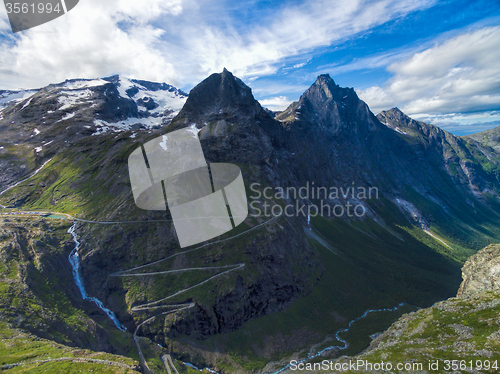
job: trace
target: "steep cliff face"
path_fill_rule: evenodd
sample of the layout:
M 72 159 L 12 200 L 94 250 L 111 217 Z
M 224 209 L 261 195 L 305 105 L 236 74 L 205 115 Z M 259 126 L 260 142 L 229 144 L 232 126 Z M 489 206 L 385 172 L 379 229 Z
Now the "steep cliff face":
M 225 68 L 221 74 L 213 74 L 192 89 L 184 107 L 167 128 L 167 131 L 194 125 L 200 130 L 199 136 L 207 160 L 213 162 L 234 162 L 255 165 L 264 165 L 272 157 L 276 143 L 282 130 L 281 126 L 275 121 L 268 114 L 254 98 L 250 88 Z
M 314 122 L 323 128 L 329 133 L 333 135 L 345 134 L 354 138 L 363 139 L 367 137 L 371 131 L 375 131 L 379 123 L 364 102 L 359 99 L 353 88 L 344 88 L 337 85 L 328 74 L 318 76 L 316 81 L 300 98 L 298 102 L 292 104 L 283 112 L 276 116 L 277 120 L 285 122 L 292 122 L 296 120 L 308 120 Z
M 379 113 L 377 117 L 381 122 L 404 138 L 410 141 L 416 154 L 429 160 L 434 164 L 442 167 L 445 172 L 450 175 L 456 185 L 460 186 L 477 197 L 482 193 L 488 193 L 492 192 L 498 194 L 498 186 L 500 175 L 500 171 L 498 154 L 491 148 L 478 142 L 471 138 L 455 136 L 433 125 L 411 119 L 397 108 Z
M 474 134 L 468 135 L 463 138 L 474 140 L 486 146 L 500 151 L 500 126 L 495 128 Z
M 257 116 L 265 117 L 267 114 L 257 101 L 254 98 L 250 88 L 225 68 L 221 74 L 214 73 L 210 76 L 193 88 L 189 94 L 189 99 L 184 106 L 176 118 L 176 122 L 182 122 L 187 125 L 193 123 L 197 123 L 200 128 L 206 123 L 223 119 L 236 122 L 239 120 L 243 120 L 247 122 Z M 176 127 L 173 123 L 172 127 Z

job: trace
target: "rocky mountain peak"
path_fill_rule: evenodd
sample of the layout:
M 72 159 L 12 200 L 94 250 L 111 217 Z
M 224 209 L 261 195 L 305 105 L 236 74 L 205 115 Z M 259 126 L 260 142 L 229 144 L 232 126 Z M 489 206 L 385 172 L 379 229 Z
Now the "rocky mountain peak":
M 318 76 L 316 80 L 304 93 L 300 98 L 298 102 L 293 103 L 283 112 L 277 115 L 276 119 L 285 122 L 291 122 L 300 120 L 309 123 L 318 125 L 331 134 L 345 134 L 352 136 L 365 138 L 369 132 L 375 130 L 378 122 L 365 103 L 359 99 L 353 88 L 341 87 L 327 74 L 323 74 Z
M 191 90 L 188 98 L 183 108 L 175 120 L 177 128 L 187 124 L 195 123 L 201 128 L 205 123 L 213 121 L 226 120 L 234 122 L 239 122 L 257 116 L 269 116 L 255 99 L 250 88 L 238 78 L 234 76 L 231 72 L 224 68 L 223 73 L 215 73 L 211 75 Z
M 457 140 L 450 134 L 436 126 L 431 124 L 415 120 L 410 117 L 400 110 L 400 109 L 396 107 L 387 111 L 383 111 L 377 115 L 379 121 L 395 131 L 408 135 L 419 136 L 423 135 L 429 142 L 436 141 L 440 144 L 443 139 L 449 139 L 454 142 Z
M 211 75 L 192 89 L 183 108 L 168 127 L 166 131 L 172 131 L 190 126 L 196 126 L 200 131 L 198 135 L 204 149 L 205 157 L 211 162 L 240 162 L 252 164 L 262 164 L 272 154 L 272 145 L 277 143 L 281 128 L 279 124 L 265 111 L 254 97 L 250 88 L 242 81 L 225 68 L 221 73 L 216 73 Z
M 314 106 L 319 106 L 327 104 L 331 101 L 342 103 L 346 100 L 355 101 L 359 100 L 353 88 L 344 88 L 337 85 L 333 79 L 327 74 L 323 74 L 318 76 L 317 80 L 315 82 L 302 96 L 309 99 Z
M 399 109 L 400 108 L 394 107 L 389 110 L 385 111 L 383 111 L 377 115 L 377 116 L 381 122 L 390 124 L 391 123 L 395 122 L 399 124 L 406 125 L 407 125 L 411 124 L 413 120 Z

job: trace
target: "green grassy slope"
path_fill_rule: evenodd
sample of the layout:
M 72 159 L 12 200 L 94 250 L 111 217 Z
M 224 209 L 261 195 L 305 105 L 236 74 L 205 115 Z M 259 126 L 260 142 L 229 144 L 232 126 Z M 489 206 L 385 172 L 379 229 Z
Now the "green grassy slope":
M 96 352 L 67 346 L 43 339 L 18 329 L 10 328 L 4 322 L 0 322 L 0 370 L 6 370 L 10 373 L 78 373 L 83 372 L 106 373 L 138 373 L 138 362 L 134 359 L 102 352 Z

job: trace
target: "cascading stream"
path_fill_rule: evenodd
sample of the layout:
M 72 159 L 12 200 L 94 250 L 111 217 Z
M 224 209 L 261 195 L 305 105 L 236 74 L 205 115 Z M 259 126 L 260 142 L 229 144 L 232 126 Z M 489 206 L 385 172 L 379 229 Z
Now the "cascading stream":
M 220 269 L 222 272 L 212 276 L 199 283 L 156 301 L 141 305 L 135 306 L 131 311 L 139 311 L 159 309 L 167 307 L 172 309 L 166 312 L 160 313 L 147 319 L 138 325 L 133 334 L 133 337 L 138 351 L 141 364 L 146 373 L 151 373 L 142 352 L 137 334 L 142 326 L 152 321 L 157 317 L 179 312 L 179 311 L 193 307 L 195 303 L 173 304 L 162 304 L 167 300 L 210 281 L 225 274 L 244 267 L 243 263 L 213 267 L 199 268 L 192 268 L 162 271 L 149 273 L 133 273 L 133 271 L 153 265 L 179 255 L 195 251 L 205 247 L 227 241 L 248 233 L 281 217 L 276 215 L 275 217 L 243 232 L 228 238 L 210 242 L 192 249 L 188 250 L 148 264 L 110 274 L 109 277 L 139 277 L 196 270 L 200 271 Z M 120 331 L 126 331 L 126 327 L 121 324 L 114 313 L 105 307 L 101 301 L 94 297 L 90 297 L 86 292 L 80 270 L 80 259 L 78 250 L 80 245 L 75 231 L 76 225 L 76 221 L 67 232 L 71 234 L 75 243 L 75 247 L 69 256 L 69 262 L 71 263 L 74 280 L 81 293 L 83 299 L 94 302 L 100 309 L 104 311 Z M 109 224 L 113 222 L 83 221 L 90 223 Z M 213 369 L 205 368 L 213 373 L 217 373 Z M 194 367 L 194 365 L 187 363 L 183 364 Z
M 80 258 L 78 250 L 79 250 L 80 242 L 77 240 L 77 236 L 75 232 L 76 223 L 75 222 L 67 232 L 71 234 L 75 243 L 75 247 L 69 256 L 69 261 L 72 267 L 72 271 L 75 282 L 80 291 L 81 295 L 84 300 L 88 300 L 94 302 L 100 309 L 106 313 L 116 326 L 116 327 L 122 331 L 127 331 L 126 327 L 121 324 L 118 320 L 116 316 L 112 311 L 105 307 L 101 301 L 94 297 L 90 297 L 86 292 L 80 270 Z
M 144 359 L 137 334 L 142 326 L 154 320 L 156 317 L 178 312 L 193 307 L 195 303 L 175 304 L 161 304 L 170 298 L 200 285 L 229 272 L 242 268 L 245 264 L 236 264 L 217 267 L 226 270 L 222 272 L 186 289 L 180 291 L 157 301 L 134 307 L 134 311 L 139 311 L 151 309 L 159 309 L 163 307 L 171 307 L 172 309 L 149 318 L 138 325 L 133 335 L 140 359 L 145 366 L 146 370 L 150 372 Z M 86 293 L 80 271 L 80 262 L 79 249 L 80 243 L 75 232 L 76 222 L 68 231 L 72 236 L 75 243 L 75 247 L 69 256 L 69 260 L 72 266 L 73 277 L 81 293 L 83 299 L 94 302 L 99 308 L 105 312 L 108 316 L 121 331 L 126 331 L 126 329 L 118 320 L 115 314 L 104 306 L 102 302 L 95 297 L 91 297 Z M 195 269 L 181 269 L 173 271 L 162 271 L 150 273 L 134 273 L 134 271 L 159 263 L 176 256 L 198 250 L 204 247 L 226 241 L 245 234 L 256 229 L 261 226 L 269 223 L 280 216 L 277 216 L 272 219 L 258 225 L 253 228 L 232 237 L 214 242 L 208 243 L 193 249 L 178 253 L 169 257 L 144 265 L 110 274 L 111 277 L 138 277 L 149 276 L 157 274 L 165 274 L 174 272 L 194 270 Z M 318 352 L 309 355 L 298 363 L 305 362 L 319 356 L 328 350 L 337 349 L 341 351 L 348 348 L 348 342 L 341 338 L 338 334 L 348 332 L 354 323 L 365 318 L 372 313 L 388 311 L 396 311 L 406 303 L 401 303 L 393 308 L 386 308 L 374 310 L 368 310 L 361 316 L 350 321 L 347 327 L 339 330 L 335 334 L 335 339 L 342 344 L 341 346 L 333 345 L 325 348 Z M 199 369 L 191 363 L 183 362 L 185 365 L 201 371 L 205 369 L 213 373 L 217 373 L 216 371 L 208 368 Z M 271 374 L 278 374 L 289 368 L 289 363 L 282 368 Z M 199 268 L 198 270 L 206 270 L 214 268 Z

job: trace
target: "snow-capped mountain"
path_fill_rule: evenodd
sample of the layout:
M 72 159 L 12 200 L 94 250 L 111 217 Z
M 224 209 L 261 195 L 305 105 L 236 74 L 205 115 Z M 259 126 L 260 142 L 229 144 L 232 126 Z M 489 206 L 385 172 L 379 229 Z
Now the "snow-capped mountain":
M 83 139 L 90 138 L 89 141 L 100 144 L 105 136 L 115 139 L 119 137 L 132 138 L 140 138 L 141 134 L 145 135 L 170 123 L 173 117 L 179 112 L 187 98 L 187 94 L 168 84 L 134 80 L 119 76 L 100 79 L 74 79 L 35 90 L 0 91 L 0 185 L 7 185 L 26 176 L 33 166 L 43 162 Z
M 79 121 L 85 129 L 91 130 L 93 136 L 108 132 L 117 132 L 144 129 L 148 130 L 158 128 L 169 123 L 182 107 L 188 95 L 169 84 L 135 80 L 117 75 L 102 79 L 78 79 L 68 80 L 59 84 L 54 84 L 38 90 L 10 91 L 0 91 L 0 119 L 8 116 L 25 118 L 30 117 L 30 113 L 43 120 L 42 124 L 47 124 L 72 120 Z M 15 117 L 11 122 L 16 123 Z
M 111 128 L 126 128 L 138 123 L 142 124 L 147 128 L 157 128 L 170 122 L 178 113 L 183 106 L 187 98 L 187 94 L 171 85 L 164 83 L 158 83 L 141 80 L 130 79 L 120 76 L 114 76 L 103 80 L 116 85 L 121 97 L 127 99 L 132 99 L 137 105 L 139 112 L 139 117 L 143 120 L 139 122 L 132 117 L 124 121 L 117 123 L 104 123 L 104 121 L 99 121 L 100 124 Z

